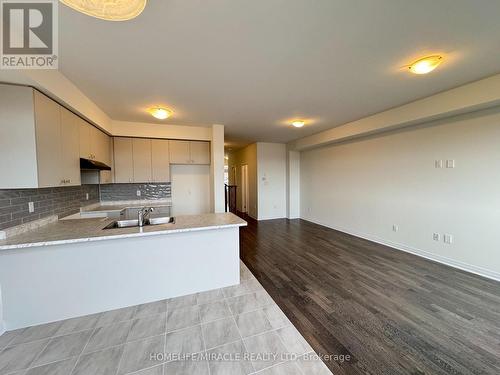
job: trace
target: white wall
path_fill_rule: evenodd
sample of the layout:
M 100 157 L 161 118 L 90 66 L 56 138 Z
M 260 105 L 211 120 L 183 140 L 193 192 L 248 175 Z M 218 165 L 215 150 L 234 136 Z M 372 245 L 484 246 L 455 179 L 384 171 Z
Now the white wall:
M 301 188 L 301 218 L 380 242 L 490 277 L 500 279 L 500 230 L 500 107 L 432 123 L 432 126 L 414 128 L 302 152 L 300 174 Z M 455 169 L 435 168 L 435 159 L 455 159 L 456 165 Z M 452 234 L 454 238 L 453 244 L 444 244 L 443 233 Z M 439 233 L 442 239 L 438 242 L 433 240 L 433 232 Z M 399 232 L 392 231 L 393 223 L 399 226 Z
M 207 213 L 211 212 L 210 180 L 210 167 L 205 165 L 171 165 L 171 181 L 172 203 L 172 215 L 186 215 Z
M 455 115 L 468 113 L 482 109 L 492 108 L 500 105 L 500 73 L 493 76 L 452 89 L 397 107 L 315 134 L 290 142 L 289 147 L 296 150 L 305 150 L 362 136 L 414 125 L 445 118 Z
M 76 86 L 58 70 L 14 70 L 6 71 L 0 71 L 0 81 L 17 84 L 28 85 L 36 88 L 55 100 L 76 112 L 106 132 L 111 133 L 111 120 L 108 115 L 89 98 Z
M 261 220 L 283 218 L 287 216 L 287 201 L 286 197 L 287 185 L 286 178 L 287 162 L 286 145 L 278 143 L 267 143 L 259 142 L 257 145 L 257 165 L 258 187 L 258 219 Z
M 210 184 L 211 188 L 211 211 L 218 213 L 225 211 L 224 170 L 225 165 L 224 148 L 224 126 L 215 124 L 212 127 L 212 140 L 210 149 L 211 153 L 210 178 L 211 178 Z
M 203 126 L 166 125 L 155 123 L 142 123 L 113 120 L 75 85 L 61 73 L 55 70 L 26 70 L 24 71 L 0 71 L 0 82 L 5 82 L 22 85 L 31 85 L 63 105 L 77 113 L 111 135 L 116 136 L 181 139 L 211 141 L 212 158 L 211 171 L 210 202 L 212 211 L 222 212 L 224 208 L 223 174 L 224 170 L 223 156 L 224 152 L 223 125 Z

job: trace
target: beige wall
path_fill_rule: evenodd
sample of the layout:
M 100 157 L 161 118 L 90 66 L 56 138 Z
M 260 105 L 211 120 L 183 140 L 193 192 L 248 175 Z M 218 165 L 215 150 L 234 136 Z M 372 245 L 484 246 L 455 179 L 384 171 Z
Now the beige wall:
M 405 250 L 461 268 L 495 278 L 500 279 L 500 233 L 498 229 L 500 222 L 500 107 L 476 112 L 414 128 L 302 152 L 300 174 L 301 217 L 308 220 Z M 435 168 L 435 160 L 455 159 L 456 168 Z M 445 244 L 442 237 L 444 233 L 453 235 L 453 244 Z M 433 241 L 433 232 L 440 233 L 440 241 Z M 399 226 L 399 231 L 393 232 L 393 225 Z
M 212 140 L 212 127 L 190 126 L 184 126 L 167 124 L 147 123 L 120 121 L 113 120 L 111 123 L 112 134 L 116 136 L 142 137 L 153 138 L 187 139 L 188 140 L 201 140 L 208 141 Z
M 246 164 L 248 167 L 249 191 L 249 210 L 248 214 L 256 220 L 258 217 L 258 204 L 257 181 L 257 144 L 254 143 L 240 150 L 230 153 L 228 162 L 229 166 L 229 170 L 230 184 L 238 186 L 237 191 L 237 210 L 242 211 L 241 184 L 241 166 Z M 233 168 L 235 169 L 235 174 L 232 174 Z M 232 178 L 235 175 L 236 179 Z
M 242 210 L 241 165 L 248 165 L 249 181 L 249 215 L 258 220 L 265 220 L 279 218 L 283 218 L 287 216 L 287 153 L 285 144 L 275 143 L 257 142 L 237 151 L 229 153 L 229 180 L 230 184 L 237 185 L 237 206 L 238 210 Z

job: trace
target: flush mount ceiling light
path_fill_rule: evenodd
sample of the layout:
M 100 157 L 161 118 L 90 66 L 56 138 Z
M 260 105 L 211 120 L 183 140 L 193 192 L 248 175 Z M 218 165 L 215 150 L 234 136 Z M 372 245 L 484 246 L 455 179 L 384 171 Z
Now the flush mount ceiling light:
M 434 70 L 438 66 L 440 65 L 443 60 L 443 57 L 439 55 L 435 55 L 431 56 L 428 56 L 420 59 L 414 62 L 407 67 L 412 73 L 417 74 L 426 74 Z
M 300 128 L 304 126 L 305 125 L 305 121 L 301 120 L 296 120 L 292 122 L 292 126 L 297 127 L 295 128 Z
M 148 110 L 149 113 L 154 117 L 161 120 L 169 118 L 172 114 L 173 113 L 172 111 L 165 108 L 159 107 L 153 107 Z
M 116 21 L 124 21 L 132 19 L 138 16 L 144 10 L 147 0 L 59 0 L 64 4 L 75 10 L 90 16 L 105 20 Z

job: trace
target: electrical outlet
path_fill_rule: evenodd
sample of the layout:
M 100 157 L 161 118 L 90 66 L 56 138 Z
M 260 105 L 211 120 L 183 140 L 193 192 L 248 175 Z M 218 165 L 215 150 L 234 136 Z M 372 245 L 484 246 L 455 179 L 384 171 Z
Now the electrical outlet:
M 447 160 L 446 161 L 446 168 L 455 168 L 455 160 L 451 159 Z
M 443 168 L 443 160 L 435 160 L 435 168 Z
M 89 200 L 89 193 L 86 193 L 86 200 Z
M 29 213 L 33 213 L 35 211 L 34 206 L 34 202 L 30 202 L 28 203 Z
M 447 244 L 452 244 L 453 242 L 453 236 L 450 234 L 445 234 L 443 235 L 444 241 Z
M 438 233 L 433 233 L 433 240 L 436 241 L 440 241 L 440 234 Z
M 141 192 L 142 191 L 138 190 L 137 189 L 136 194 L 139 198 L 141 196 Z
M 392 229 L 394 232 L 398 232 L 399 230 L 399 226 L 395 224 L 393 224 Z

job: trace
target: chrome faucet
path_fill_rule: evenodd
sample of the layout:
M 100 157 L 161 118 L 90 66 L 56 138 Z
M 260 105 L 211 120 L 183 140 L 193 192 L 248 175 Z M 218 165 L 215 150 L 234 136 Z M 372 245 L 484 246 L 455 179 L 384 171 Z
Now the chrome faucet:
M 143 227 L 146 220 L 149 219 L 150 213 L 154 211 L 154 208 L 152 207 L 148 207 L 150 208 L 143 208 L 139 209 L 138 214 L 138 225 L 139 227 Z

